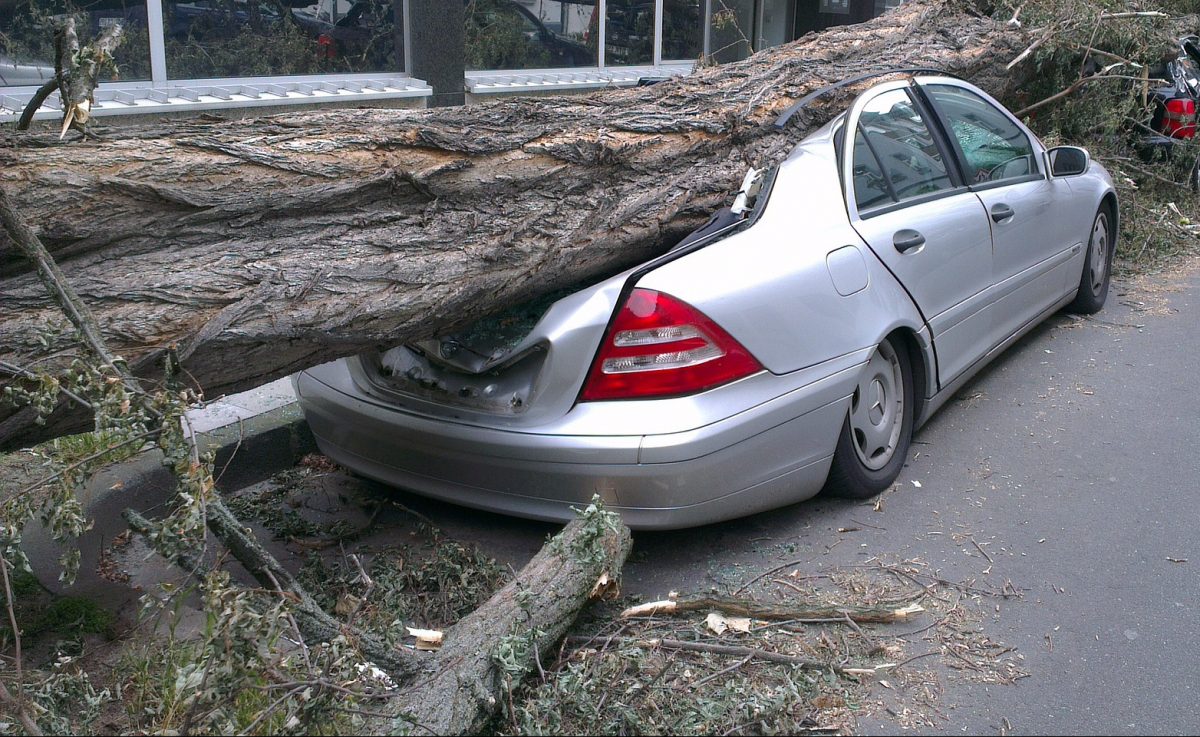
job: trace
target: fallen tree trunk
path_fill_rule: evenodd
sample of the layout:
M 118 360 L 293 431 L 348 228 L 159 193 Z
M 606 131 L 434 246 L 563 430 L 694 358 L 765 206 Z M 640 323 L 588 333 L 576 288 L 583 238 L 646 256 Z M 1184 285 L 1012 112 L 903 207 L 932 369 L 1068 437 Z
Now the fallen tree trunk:
M 55 145 L 51 136 L 10 137 L 0 152 L 0 180 L 95 313 L 113 349 L 142 375 L 152 374 L 155 355 L 176 344 L 185 367 L 210 396 L 241 389 L 333 358 L 432 335 L 461 326 L 520 300 L 627 267 L 669 247 L 722 203 L 748 168 L 779 160 L 804 134 L 842 109 L 853 89 L 821 99 L 781 131 L 771 125 L 782 110 L 816 88 L 868 70 L 934 66 L 969 78 L 1003 99 L 1012 95 L 1030 65 L 1007 71 L 1004 65 L 1028 45 L 1025 31 L 970 12 L 968 4 L 946 0 L 915 0 L 866 24 L 839 27 L 758 53 L 746 61 L 701 69 L 684 78 L 646 87 L 576 96 L 520 99 L 425 111 L 327 110 L 240 121 L 205 120 L 107 131 L 105 141 Z M 42 339 L 58 315 L 29 268 L 0 234 L 0 361 L 22 367 L 44 360 L 65 343 L 52 335 L 49 350 Z M 14 417 L 0 414 L 0 448 L 28 439 L 30 417 Z

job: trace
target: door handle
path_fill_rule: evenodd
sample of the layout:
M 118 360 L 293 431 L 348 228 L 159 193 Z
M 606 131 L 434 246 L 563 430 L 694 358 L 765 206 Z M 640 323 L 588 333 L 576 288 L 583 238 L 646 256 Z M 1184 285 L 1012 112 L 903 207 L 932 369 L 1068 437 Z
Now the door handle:
M 998 203 L 991 208 L 990 214 L 993 221 L 997 223 L 1010 219 L 1015 215 L 1015 211 L 1009 206 L 1003 203 Z
M 920 232 L 910 229 L 903 229 L 895 233 L 893 239 L 893 243 L 897 251 L 903 254 L 920 248 L 926 243 L 926 239 Z

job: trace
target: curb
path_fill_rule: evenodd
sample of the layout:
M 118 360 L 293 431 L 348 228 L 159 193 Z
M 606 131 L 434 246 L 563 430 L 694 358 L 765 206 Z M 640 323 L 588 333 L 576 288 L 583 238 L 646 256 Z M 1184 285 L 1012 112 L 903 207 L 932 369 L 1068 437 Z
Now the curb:
M 93 522 L 92 527 L 76 541 L 82 556 L 75 584 L 67 586 L 59 579 L 60 567 L 58 561 L 65 548 L 53 540 L 46 529 L 36 520 L 23 530 L 22 547 L 39 582 L 52 593 L 97 598 L 102 605 L 118 607 L 138 594 L 132 589 L 101 577 L 98 572 L 102 551 L 115 537 L 129 529 L 121 515 L 125 509 L 132 508 L 152 518 L 170 500 L 174 486 L 174 476 L 162 465 L 163 455 L 156 447 L 101 470 L 78 495 L 84 514 Z M 197 435 L 201 453 L 215 453 L 214 472 L 219 490 L 239 488 L 262 481 L 293 465 L 305 454 L 316 451 L 316 445 L 298 404 L 292 402 L 279 407 Z

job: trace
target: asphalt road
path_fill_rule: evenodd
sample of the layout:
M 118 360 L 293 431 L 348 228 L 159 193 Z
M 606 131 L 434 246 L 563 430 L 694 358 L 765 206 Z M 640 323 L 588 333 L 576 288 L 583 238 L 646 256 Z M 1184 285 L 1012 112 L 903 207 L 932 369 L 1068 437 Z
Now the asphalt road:
M 947 579 L 1000 588 L 1007 579 L 1024 595 L 1004 602 L 983 623 L 989 637 L 1015 647 L 1030 675 L 1011 685 L 985 685 L 948 677 L 938 704 L 943 716 L 935 733 L 1115 734 L 1194 734 L 1200 731 L 1200 533 L 1200 388 L 1200 262 L 1172 276 L 1116 284 L 1104 311 L 1088 320 L 1056 315 L 1002 355 L 917 433 L 908 465 L 878 511 L 870 503 L 819 499 L 730 523 L 690 531 L 638 534 L 623 590 L 660 599 L 670 590 L 693 591 L 745 579 L 794 559 L 814 569 L 861 562 L 882 554 L 920 559 Z M 540 546 L 549 527 L 435 504 L 419 505 L 451 532 L 518 566 Z M 860 721 L 863 733 L 891 733 L 898 728 L 885 714 Z

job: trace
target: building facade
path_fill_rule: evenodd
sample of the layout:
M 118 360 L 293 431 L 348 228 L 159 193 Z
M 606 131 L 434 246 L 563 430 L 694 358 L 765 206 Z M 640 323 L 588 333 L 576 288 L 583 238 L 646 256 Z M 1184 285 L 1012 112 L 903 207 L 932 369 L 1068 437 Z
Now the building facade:
M 588 89 L 636 84 L 642 79 L 687 73 L 700 58 L 726 62 L 829 26 L 864 21 L 899 3 L 895 0 L 0 0 L 0 122 L 15 120 L 39 86 L 53 76 L 53 28 L 62 17 L 73 16 L 84 40 L 112 23 L 122 23 L 126 36 L 115 57 L 117 70 L 96 89 L 95 116 L 150 114 L 302 104 L 383 104 L 421 106 L 459 104 L 488 95 Z M 57 96 L 51 96 L 36 117 L 53 119 L 61 115 Z

